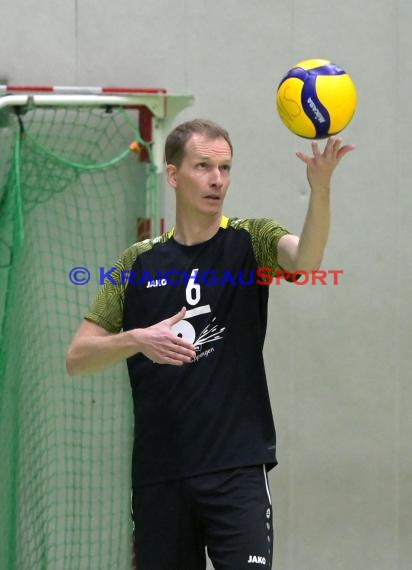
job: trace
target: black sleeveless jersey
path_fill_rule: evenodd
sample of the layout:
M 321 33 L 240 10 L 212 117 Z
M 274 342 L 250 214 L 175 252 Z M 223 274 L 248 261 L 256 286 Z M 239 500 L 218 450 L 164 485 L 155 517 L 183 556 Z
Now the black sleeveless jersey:
M 173 327 L 174 332 L 193 343 L 198 351 L 193 362 L 179 366 L 155 364 L 140 353 L 129 358 L 127 362 L 133 397 L 135 422 L 132 479 L 134 488 L 147 484 L 248 465 L 265 464 L 270 468 L 276 465 L 276 437 L 262 354 L 266 331 L 269 273 L 281 269 L 277 262 L 277 242 L 288 231 L 272 220 L 243 220 L 223 218 L 219 230 L 209 241 L 191 246 L 182 245 L 174 240 L 172 231 L 158 238 L 137 243 L 126 251 L 107 280 L 86 318 L 113 332 L 148 327 L 175 314 L 185 305 L 187 312 L 185 318 Z

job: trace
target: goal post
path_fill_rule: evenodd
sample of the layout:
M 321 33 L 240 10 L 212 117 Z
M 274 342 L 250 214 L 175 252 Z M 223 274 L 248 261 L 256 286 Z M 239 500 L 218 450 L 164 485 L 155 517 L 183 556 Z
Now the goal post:
M 102 271 L 108 270 L 124 249 L 141 237 L 162 232 L 162 198 L 164 186 L 164 139 L 178 113 L 193 102 L 193 96 L 168 94 L 165 89 L 66 87 L 0 86 L 0 447 L 2 454 L 0 485 L 0 561 L 9 570 L 131 570 L 130 470 L 133 420 L 129 385 L 124 362 L 96 375 L 69 378 L 65 369 L 65 349 L 100 286 Z

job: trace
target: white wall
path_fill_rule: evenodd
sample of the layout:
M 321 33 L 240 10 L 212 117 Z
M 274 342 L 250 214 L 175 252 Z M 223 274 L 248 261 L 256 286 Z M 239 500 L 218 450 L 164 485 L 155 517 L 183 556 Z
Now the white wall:
M 412 311 L 409 297 L 412 268 L 408 221 L 412 206 L 410 144 L 412 69 L 411 2 L 375 0 L 259 0 L 193 1 L 89 0 L 65 2 L 15 0 L 1 10 L 0 74 L 15 84 L 165 86 L 171 93 L 194 94 L 197 103 L 177 119 L 204 115 L 224 124 L 231 132 L 235 148 L 234 178 L 225 213 L 240 216 L 273 216 L 296 233 L 300 231 L 308 200 L 304 166 L 293 154 L 298 149 L 309 149 L 309 143 L 291 135 L 279 121 L 274 106 L 274 90 L 283 73 L 297 61 L 311 57 L 328 57 L 351 73 L 358 88 L 359 104 L 354 121 L 343 133 L 345 141 L 356 143 L 357 150 L 345 158 L 336 173 L 333 191 L 333 226 L 323 268 L 345 270 L 338 286 L 313 287 L 273 286 L 271 293 L 271 316 L 266 351 L 273 406 L 277 421 L 280 465 L 270 476 L 277 515 L 276 567 L 283 570 L 318 569 L 407 570 L 412 564 L 412 503 L 411 334 Z M 171 190 L 167 199 L 167 219 L 172 222 Z

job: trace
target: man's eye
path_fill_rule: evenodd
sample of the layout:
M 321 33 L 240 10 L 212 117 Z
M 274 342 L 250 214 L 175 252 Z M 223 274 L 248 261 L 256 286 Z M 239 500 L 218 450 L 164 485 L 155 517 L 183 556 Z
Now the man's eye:
M 227 172 L 229 172 L 231 169 L 231 165 L 222 165 L 221 170 Z
M 207 167 L 207 163 L 206 162 L 202 162 L 197 164 L 197 168 L 199 168 L 203 169 Z

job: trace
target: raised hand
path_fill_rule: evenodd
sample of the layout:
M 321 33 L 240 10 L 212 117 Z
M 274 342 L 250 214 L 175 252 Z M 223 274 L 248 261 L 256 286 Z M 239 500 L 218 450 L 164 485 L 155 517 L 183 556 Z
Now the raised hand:
M 342 139 L 338 137 L 330 137 L 326 144 L 323 152 L 320 151 L 318 143 L 314 140 L 311 144 L 313 155 L 308 155 L 303 152 L 297 152 L 296 154 L 307 166 L 307 176 L 310 186 L 313 191 L 321 190 L 329 190 L 332 176 L 334 170 L 344 155 L 355 149 L 354 145 L 347 144 L 342 146 Z

